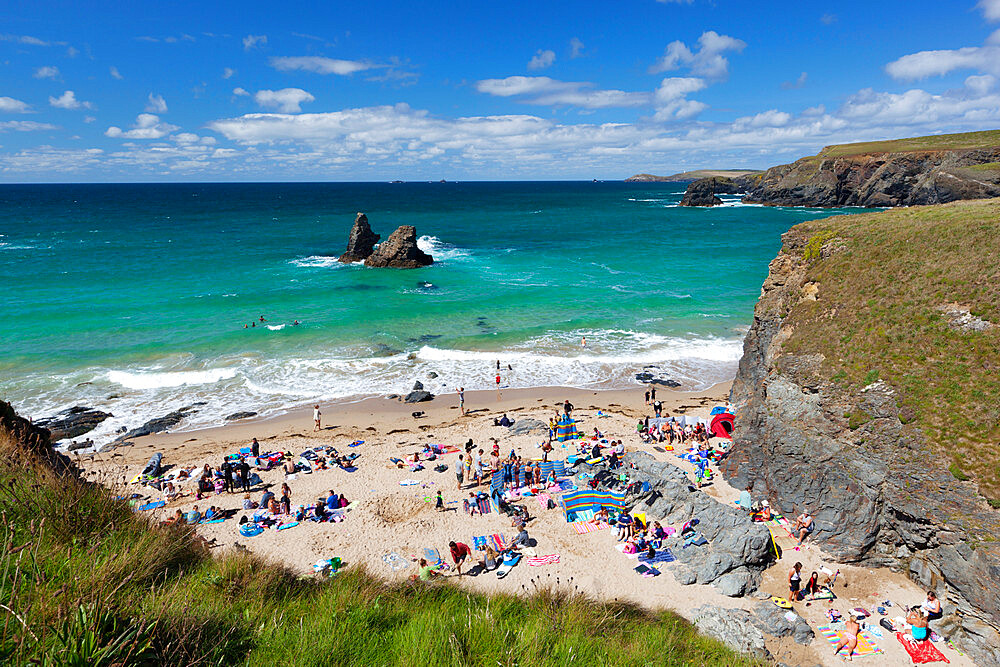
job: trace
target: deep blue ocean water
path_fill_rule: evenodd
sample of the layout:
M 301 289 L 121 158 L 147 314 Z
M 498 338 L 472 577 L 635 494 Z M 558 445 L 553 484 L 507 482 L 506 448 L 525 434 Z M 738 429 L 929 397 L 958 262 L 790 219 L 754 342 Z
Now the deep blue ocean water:
M 684 185 L 568 182 L 519 183 L 42 185 L 0 186 L 0 276 L 6 307 L 0 349 L 0 396 L 37 418 L 80 403 L 114 412 L 94 439 L 198 400 L 208 402 L 184 426 L 219 424 L 224 414 L 249 408 L 269 415 L 310 401 L 404 392 L 419 378 L 432 390 L 491 387 L 496 359 L 512 366 L 502 382 L 517 387 L 555 385 L 598 387 L 635 386 L 634 374 L 647 366 L 693 390 L 732 377 L 767 267 L 780 246 L 780 234 L 796 223 L 841 211 L 745 206 L 730 197 L 727 205 L 706 210 L 677 207 Z M 356 212 L 363 211 L 384 239 L 398 224 L 416 225 L 422 247 L 436 258 L 432 268 L 404 271 L 337 264 Z M 262 314 L 268 322 L 243 329 Z

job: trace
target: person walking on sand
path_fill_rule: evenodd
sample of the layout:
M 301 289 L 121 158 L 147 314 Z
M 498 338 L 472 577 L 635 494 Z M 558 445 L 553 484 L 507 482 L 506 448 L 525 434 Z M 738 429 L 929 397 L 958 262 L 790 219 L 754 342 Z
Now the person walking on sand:
M 464 387 L 461 387 L 456 390 L 458 395 L 460 411 L 460 414 L 464 416 L 465 414 L 464 404 L 465 402 Z
M 495 377 L 495 381 L 497 392 L 497 400 L 500 401 L 501 399 L 501 389 L 500 391 L 501 376 L 498 371 Z
M 313 408 L 314 431 L 318 431 L 321 430 L 321 414 L 318 403 Z
M 250 485 L 249 481 L 250 473 L 250 467 L 245 458 L 241 458 L 239 466 L 239 470 L 241 485 L 244 492 L 250 491 Z
M 463 474 L 465 466 L 464 461 L 464 456 L 461 454 L 459 454 L 457 463 L 455 464 L 455 468 L 457 480 L 457 490 L 461 491 L 463 484 Z
M 645 392 L 645 404 L 648 405 L 650 400 L 650 391 L 647 389 Z

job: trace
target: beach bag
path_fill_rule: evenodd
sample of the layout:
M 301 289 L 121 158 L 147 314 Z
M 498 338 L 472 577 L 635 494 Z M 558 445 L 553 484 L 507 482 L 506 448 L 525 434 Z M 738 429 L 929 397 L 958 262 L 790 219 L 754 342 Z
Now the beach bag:
M 892 633 L 894 631 L 894 627 L 892 623 L 887 618 L 883 618 L 879 620 L 879 625 Z

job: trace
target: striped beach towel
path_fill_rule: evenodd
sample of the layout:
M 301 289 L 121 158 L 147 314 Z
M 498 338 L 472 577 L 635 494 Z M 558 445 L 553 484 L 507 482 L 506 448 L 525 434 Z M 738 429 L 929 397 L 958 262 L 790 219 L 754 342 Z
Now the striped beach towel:
M 543 492 L 538 494 L 537 500 L 541 509 L 547 509 L 549 500 L 551 500 L 551 496 L 548 494 Z
M 858 634 L 858 643 L 852 654 L 852 657 L 861 657 L 883 653 L 883 650 L 876 645 L 873 638 L 867 632 L 863 631 Z M 836 646 L 843 639 L 842 631 L 833 629 L 829 626 L 818 626 L 818 631 L 830 644 Z
M 577 534 L 585 534 L 599 531 L 607 528 L 607 523 L 590 520 L 592 521 L 581 521 L 573 522 L 572 525 Z
M 488 536 L 488 543 L 499 553 L 506 549 L 507 538 L 502 534 L 495 534 Z
M 558 460 L 552 461 L 554 474 L 558 478 L 566 477 L 567 474 L 565 466 L 565 460 Z
M 560 558 L 558 554 L 552 554 L 548 555 L 542 556 L 527 559 L 528 566 L 541 566 L 549 564 L 559 563 Z

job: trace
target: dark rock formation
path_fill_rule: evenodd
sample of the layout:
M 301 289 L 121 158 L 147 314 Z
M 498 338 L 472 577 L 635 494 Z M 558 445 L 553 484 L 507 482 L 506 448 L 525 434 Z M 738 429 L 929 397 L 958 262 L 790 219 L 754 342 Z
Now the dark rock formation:
M 240 411 L 226 416 L 225 419 L 227 421 L 232 421 L 244 419 L 256 416 L 258 413 L 255 411 Z
M 1000 549 L 994 539 L 1000 532 L 1000 516 L 976 496 L 973 487 L 955 480 L 915 427 L 903 423 L 895 389 L 880 380 L 852 394 L 821 372 L 819 355 L 797 354 L 783 345 L 794 333 L 783 321 L 793 307 L 808 296 L 808 266 L 801 254 L 808 240 L 806 233 L 795 227 L 783 236 L 784 250 L 771 262 L 730 397 L 737 410 L 734 446 L 722 465 L 723 474 L 734 487 L 743 488 L 750 480 L 778 511 L 793 516 L 807 508 L 815 518 L 817 528 L 811 538 L 838 558 L 872 565 L 900 568 L 943 601 L 945 617 L 936 623 L 982 665 L 1000 666 Z M 863 412 L 871 419 L 853 430 L 844 415 Z
M 533 418 L 520 418 L 508 429 L 508 436 L 535 435 L 539 435 L 543 436 L 548 434 L 549 430 L 548 424 L 543 421 Z
M 372 253 L 375 245 L 381 239 L 380 235 L 373 232 L 364 213 L 358 212 L 350 233 L 346 252 L 340 256 L 338 261 L 345 263 L 352 263 L 366 260 Z
M 396 229 L 387 240 L 380 244 L 370 256 L 365 259 L 365 266 L 376 267 L 402 268 L 406 269 L 423 267 L 433 263 L 433 258 L 418 248 L 417 243 L 416 231 L 413 226 L 405 225 Z
M 9 403 L 0 400 L 0 434 L 7 433 L 14 440 L 20 443 L 25 450 L 46 460 L 57 472 L 75 474 L 75 468 L 68 457 L 54 450 L 51 446 L 49 431 L 33 424 L 28 420 L 19 416 Z M 12 456 L 17 455 L 17 450 L 12 447 L 9 452 Z M 29 465 L 29 461 L 24 461 L 25 465 Z
M 196 412 L 195 407 L 203 403 L 196 403 L 190 406 L 183 407 L 164 416 L 150 420 L 138 428 L 130 430 L 102 449 L 110 449 L 121 445 L 131 439 L 166 431 L 175 426 L 190 414 Z
M 772 167 L 758 177 L 749 177 L 745 201 L 774 205 L 831 207 L 842 206 L 884 207 L 945 203 L 961 199 L 976 199 L 1000 196 L 1000 167 L 993 168 L 1000 160 L 1000 147 L 989 149 L 871 153 L 841 157 L 825 157 L 823 152 L 816 156 L 801 159 L 794 163 Z
M 92 430 L 105 420 L 113 415 L 96 409 L 79 406 L 74 406 L 49 418 L 38 421 L 35 425 L 48 429 L 51 441 L 58 441 L 68 438 L 75 438 Z
M 724 505 L 706 494 L 691 490 L 691 483 L 681 469 L 669 463 L 656 461 L 648 452 L 628 453 L 624 459 L 627 465 L 635 465 L 629 477 L 638 482 L 648 481 L 651 492 L 636 502 L 636 511 L 646 512 L 647 516 L 671 524 L 679 524 L 696 517 L 699 521 L 697 529 L 709 542 L 705 546 L 684 548 L 679 536 L 668 539 L 666 545 L 671 548 L 684 570 L 691 573 L 687 583 L 714 583 L 724 594 L 738 596 L 753 592 L 757 588 L 760 573 L 773 559 L 770 535 L 762 524 L 751 522 L 747 514 L 736 508 Z
M 720 194 L 733 194 L 743 192 L 744 188 L 739 181 L 724 177 L 711 177 L 697 180 L 690 183 L 679 205 L 684 206 L 711 206 L 723 204 L 722 200 L 715 195 Z
M 405 403 L 415 403 L 433 400 L 434 394 L 425 390 L 413 390 L 403 399 Z

